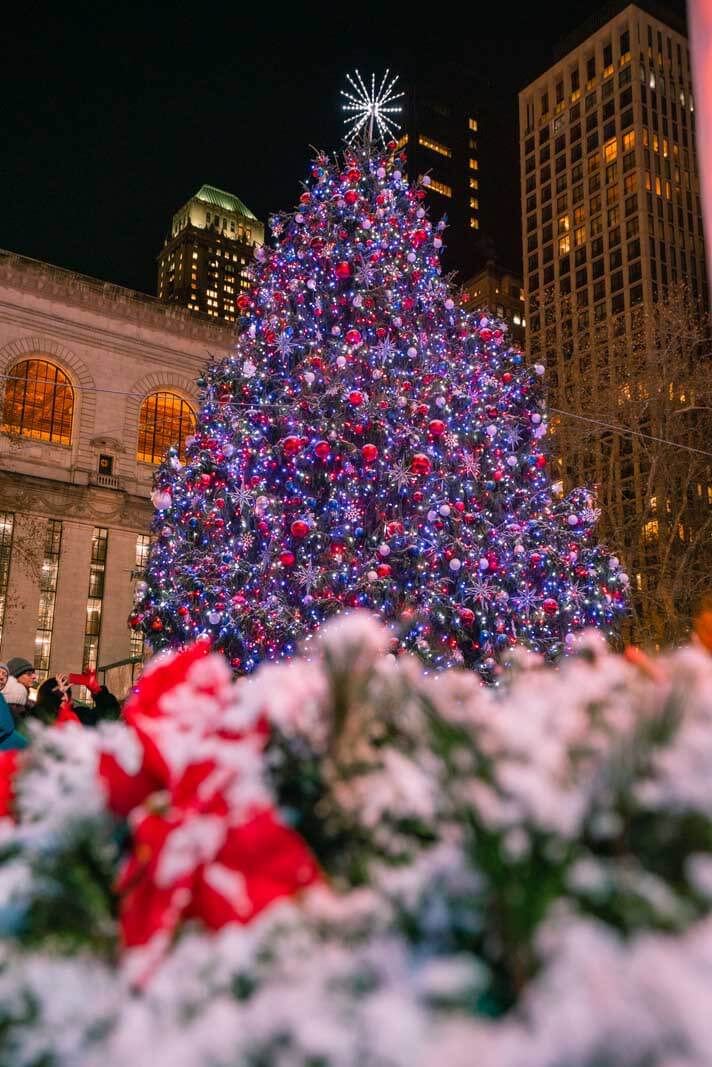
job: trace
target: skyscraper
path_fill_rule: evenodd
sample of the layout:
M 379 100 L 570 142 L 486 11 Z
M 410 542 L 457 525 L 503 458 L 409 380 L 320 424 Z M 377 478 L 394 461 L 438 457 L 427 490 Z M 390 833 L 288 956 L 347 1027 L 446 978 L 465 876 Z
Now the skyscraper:
M 553 409 L 557 409 L 553 451 L 565 481 L 595 481 L 608 537 L 618 539 L 631 571 L 637 637 L 672 637 L 667 618 L 680 610 L 686 578 L 683 570 L 673 575 L 671 559 L 685 560 L 708 521 L 709 474 L 701 468 L 679 490 L 662 476 L 684 457 L 684 448 L 653 456 L 651 440 L 656 436 L 690 444 L 697 428 L 679 414 L 689 402 L 685 383 L 676 371 L 692 353 L 676 355 L 670 343 L 663 364 L 660 330 L 674 336 L 672 294 L 684 280 L 689 286 L 689 307 L 706 300 L 705 264 L 695 141 L 695 119 L 688 44 L 682 32 L 636 5 L 628 5 L 592 32 L 519 94 L 524 279 L 527 298 L 527 334 L 530 356 L 546 365 Z M 630 434 L 610 432 L 611 425 L 637 429 Z M 580 432 L 585 420 L 591 432 L 584 441 Z
M 444 214 L 449 218 L 445 242 L 444 264 L 447 270 L 457 269 L 461 277 L 470 274 L 482 262 L 481 243 L 479 120 L 476 104 L 478 93 L 474 84 L 459 84 L 452 73 L 449 77 L 432 72 L 426 77 L 413 72 L 407 80 L 402 115 L 402 135 L 397 144 L 406 149 L 408 175 L 414 181 L 421 175 L 429 173 L 428 205 L 431 216 L 436 219 Z
M 158 257 L 158 295 L 161 300 L 178 304 L 191 310 L 230 322 L 236 320 L 235 299 L 247 284 L 245 273 L 255 247 L 264 243 L 264 226 L 236 196 L 209 185 L 203 185 L 195 195 L 174 214 L 170 233 Z

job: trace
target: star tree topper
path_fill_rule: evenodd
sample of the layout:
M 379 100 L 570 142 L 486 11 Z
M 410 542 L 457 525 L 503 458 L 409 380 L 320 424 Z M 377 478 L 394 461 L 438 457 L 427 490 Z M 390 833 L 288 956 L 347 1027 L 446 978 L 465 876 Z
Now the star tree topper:
M 370 91 L 366 86 L 359 71 L 355 70 L 355 79 L 349 74 L 345 75 L 354 92 L 341 89 L 341 94 L 346 100 L 341 109 L 349 113 L 345 118 L 347 143 L 351 144 L 365 128 L 367 140 L 372 141 L 376 132 L 383 143 L 395 136 L 400 126 L 391 116 L 402 111 L 401 105 L 394 102 L 404 96 L 403 92 L 394 92 L 399 75 L 391 76 L 387 69 L 377 89 L 375 74 L 371 74 Z

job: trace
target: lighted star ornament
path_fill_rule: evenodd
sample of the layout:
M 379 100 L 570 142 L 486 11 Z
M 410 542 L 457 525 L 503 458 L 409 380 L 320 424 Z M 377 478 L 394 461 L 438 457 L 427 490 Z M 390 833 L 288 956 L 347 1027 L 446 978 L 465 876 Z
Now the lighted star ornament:
M 366 86 L 359 71 L 355 70 L 355 78 L 348 74 L 347 79 L 354 92 L 341 89 L 341 95 L 347 100 L 342 106 L 343 110 L 349 113 L 345 119 L 347 130 L 345 140 L 351 145 L 363 130 L 369 141 L 373 141 L 375 133 L 383 143 L 395 137 L 400 125 L 390 116 L 401 113 L 402 107 L 394 102 L 404 96 L 403 92 L 394 92 L 399 75 L 391 76 L 387 69 L 377 89 L 375 75 L 371 74 L 370 91 Z

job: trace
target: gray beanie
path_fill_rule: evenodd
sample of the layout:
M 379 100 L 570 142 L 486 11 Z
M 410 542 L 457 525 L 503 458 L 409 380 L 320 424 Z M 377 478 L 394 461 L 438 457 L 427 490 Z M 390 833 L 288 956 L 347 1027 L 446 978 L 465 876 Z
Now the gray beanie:
M 28 660 L 22 657 L 14 657 L 9 660 L 7 665 L 10 675 L 16 678 L 27 672 L 34 672 L 36 667 Z

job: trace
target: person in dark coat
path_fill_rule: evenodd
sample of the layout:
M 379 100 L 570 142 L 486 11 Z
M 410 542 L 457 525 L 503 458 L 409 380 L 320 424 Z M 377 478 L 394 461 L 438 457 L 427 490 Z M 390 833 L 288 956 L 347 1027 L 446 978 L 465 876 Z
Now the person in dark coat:
M 62 703 L 66 697 L 71 702 L 71 689 L 60 684 L 66 681 L 62 675 L 55 677 L 49 677 L 39 687 L 35 704 L 28 707 L 27 715 L 36 718 L 47 726 L 56 722 Z

